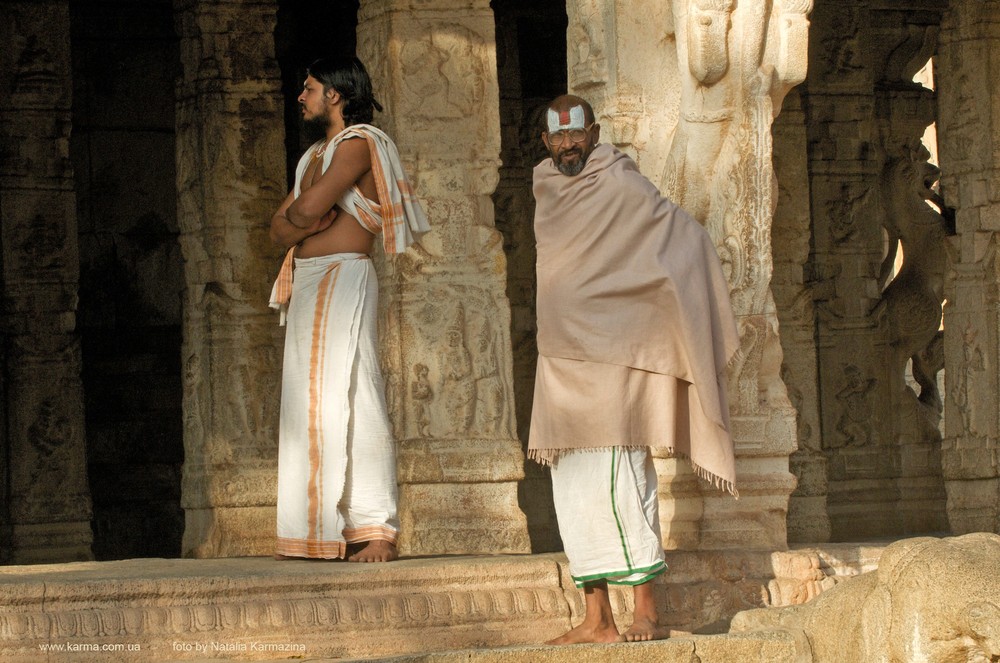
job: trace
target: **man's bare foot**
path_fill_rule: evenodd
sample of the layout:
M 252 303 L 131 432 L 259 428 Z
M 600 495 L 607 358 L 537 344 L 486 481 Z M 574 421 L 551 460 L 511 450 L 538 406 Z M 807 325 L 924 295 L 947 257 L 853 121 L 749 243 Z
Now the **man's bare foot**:
M 657 622 L 648 618 L 642 617 L 638 617 L 634 621 L 631 627 L 624 632 L 623 636 L 624 640 L 629 642 L 648 641 L 669 638 L 670 630 L 664 627 L 659 626 Z
M 396 546 L 389 542 L 382 540 L 372 540 L 367 542 L 360 550 L 348 556 L 348 562 L 386 562 L 398 559 L 398 552 Z
M 623 638 L 613 623 L 609 624 L 589 625 L 585 622 L 567 632 L 561 636 L 546 642 L 549 645 L 558 645 L 588 643 L 607 643 L 622 642 Z

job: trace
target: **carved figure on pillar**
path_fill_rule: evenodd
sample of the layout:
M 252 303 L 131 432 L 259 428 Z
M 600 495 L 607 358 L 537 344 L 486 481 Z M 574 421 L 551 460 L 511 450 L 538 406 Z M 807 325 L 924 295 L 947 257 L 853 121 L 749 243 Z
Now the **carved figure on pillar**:
M 381 106 L 375 99 L 367 70 L 356 57 L 318 60 L 310 66 L 299 99 L 304 120 L 322 130 L 324 137 L 311 146 L 299 161 L 294 187 L 271 219 L 271 239 L 289 249 L 271 295 L 271 306 L 280 310 L 286 331 L 279 436 L 276 558 L 343 558 L 364 563 L 396 559 L 398 528 L 395 449 L 378 358 L 377 319 L 378 285 L 370 255 L 379 234 L 386 254 L 400 254 L 430 229 L 403 170 L 396 146 L 386 134 L 368 123 Z
M 682 110 L 673 139 L 665 181 L 668 189 L 693 216 L 703 222 L 708 218 L 713 173 L 734 115 L 737 100 L 732 81 L 722 81 L 730 67 L 728 41 L 734 0 L 675 0 L 674 7 L 679 57 L 687 66 L 687 72 L 682 72 Z
M 696 473 L 735 495 L 735 462 L 724 376 L 727 364 L 737 350 L 738 338 L 722 267 L 710 236 L 694 218 L 658 192 L 630 158 L 611 145 L 598 144 L 601 128 L 588 101 L 569 95 L 556 98 L 548 108 L 542 139 L 551 156 L 533 169 L 536 209 L 538 358 L 528 450 L 529 458 L 551 466 L 553 498 L 561 537 L 575 584 L 585 591 L 585 621 L 550 644 L 649 640 L 665 637 L 653 597 L 651 580 L 666 570 L 659 520 L 658 484 L 651 448 L 688 458 Z M 633 625 L 622 635 L 614 624 L 608 592 L 608 584 L 633 585 L 635 605 Z
M 472 358 L 466 346 L 466 325 L 464 308 L 460 303 L 455 309 L 451 321 L 446 330 L 446 340 L 442 358 L 443 374 L 442 401 L 447 421 L 447 429 L 444 435 L 461 436 L 469 431 L 473 418 L 475 403 L 475 384 L 471 381 L 472 373 Z
M 882 281 L 890 273 L 897 255 L 897 243 L 902 245 L 903 265 L 884 291 L 879 306 L 886 316 L 893 353 L 891 374 L 897 392 L 905 388 L 905 370 L 908 360 L 913 359 L 913 374 L 921 388 L 920 401 L 930 405 L 936 414 L 940 414 L 941 399 L 936 385 L 936 374 L 943 364 L 935 369 L 929 362 L 936 354 L 932 346 L 941 344 L 940 326 L 944 293 L 944 278 L 947 260 L 946 249 L 947 224 L 942 214 L 927 202 L 932 202 L 941 210 L 945 209 L 943 200 L 931 187 L 938 180 L 939 170 L 928 162 L 929 152 L 917 139 L 902 147 L 888 161 L 880 181 L 885 208 L 884 226 L 888 234 L 889 250 L 882 267 Z
M 424 364 L 419 363 L 414 366 L 415 378 L 411 384 L 411 397 L 414 403 L 415 414 L 414 419 L 416 423 L 418 433 L 424 437 L 431 437 L 430 428 L 430 403 L 433 398 L 433 390 L 428 379 L 429 368 Z
M 870 395 L 877 383 L 876 379 L 863 376 L 859 368 L 853 365 L 846 365 L 844 369 L 844 385 L 836 395 L 837 400 L 841 403 L 842 411 L 835 427 L 842 437 L 827 440 L 827 448 L 836 448 L 844 446 L 867 446 L 871 440 L 870 424 L 871 426 L 872 408 L 870 402 Z
M 957 367 L 958 378 L 954 380 L 951 396 L 962 417 L 962 430 L 967 434 L 977 434 L 973 426 L 976 399 L 970 395 L 974 393 L 977 380 L 976 374 L 986 370 L 984 354 L 977 340 L 978 332 L 969 325 L 962 332 L 962 352 L 961 359 Z

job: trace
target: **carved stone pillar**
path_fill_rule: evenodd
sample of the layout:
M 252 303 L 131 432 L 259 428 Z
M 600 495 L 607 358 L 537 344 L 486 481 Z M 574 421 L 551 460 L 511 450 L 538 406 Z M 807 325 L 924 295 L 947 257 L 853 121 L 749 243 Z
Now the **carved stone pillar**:
M 772 131 L 774 142 L 774 164 L 778 195 L 772 230 L 774 271 L 771 285 L 779 318 L 783 353 L 781 375 L 787 387 L 789 398 L 797 412 L 796 424 L 798 448 L 790 457 L 790 469 L 798 479 L 798 484 L 789 501 L 788 520 L 788 537 L 790 542 L 822 542 L 831 540 L 830 522 L 827 512 L 827 462 L 821 448 L 817 359 L 815 336 L 815 312 L 807 268 L 811 246 L 811 219 L 810 215 L 806 120 L 800 87 L 787 96 Z
M 939 148 L 943 173 L 942 190 L 948 204 L 956 208 L 957 236 L 954 242 L 956 257 L 947 292 L 945 350 L 946 376 L 945 413 L 946 426 L 942 461 L 947 493 L 947 514 L 953 534 L 975 531 L 1000 532 L 1000 334 L 1000 258 L 997 251 L 1000 219 L 1000 121 L 995 110 L 1000 107 L 1000 92 L 992 75 L 1000 64 L 1000 22 L 1000 3 L 995 0 L 963 0 L 952 3 L 943 20 L 937 62 Z
M 183 374 L 185 455 L 182 503 L 187 515 L 182 554 L 197 557 L 260 555 L 272 553 L 274 540 L 277 431 L 281 350 L 280 329 L 265 302 L 280 259 L 267 238 L 267 221 L 286 192 L 280 79 L 274 56 L 275 2 L 176 0 L 175 13 L 181 43 L 182 73 L 176 92 L 178 216 L 185 267 Z
M 91 502 L 87 483 L 80 345 L 76 325 L 79 268 L 77 246 L 76 204 L 69 152 L 71 94 L 68 2 L 6 2 L 0 10 L 0 152 L 0 262 L 3 306 L 0 325 L 3 335 L 4 379 L 1 421 L 6 423 L 0 438 L 0 464 L 6 475 L 5 509 L 9 510 L 9 549 L 0 555 L 13 563 L 37 563 L 91 559 Z
M 516 482 L 523 477 L 523 456 L 515 431 L 509 310 L 502 239 L 494 226 L 492 193 L 497 185 L 500 143 L 493 15 L 486 0 L 363 0 L 359 11 L 358 54 L 370 70 L 377 94 L 387 111 L 376 119 L 394 138 L 433 228 L 421 246 L 393 259 L 379 261 L 382 347 L 388 400 L 398 446 L 402 554 L 528 552 L 529 546 L 525 517 L 518 507 Z
M 700 488 L 694 479 L 673 473 L 665 459 L 658 460 L 664 503 L 660 514 L 667 547 L 729 548 L 736 547 L 782 548 L 786 545 L 785 513 L 795 480 L 788 470 L 788 457 L 796 445 L 795 415 L 780 376 L 781 358 L 775 309 L 769 288 L 772 267 L 770 231 L 773 210 L 770 125 L 786 91 L 803 79 L 809 0 L 773 4 L 768 0 L 738 4 L 729 0 L 675 0 L 671 3 L 606 4 L 595 0 L 572 0 L 566 5 L 569 17 L 569 89 L 591 101 L 602 124 L 602 137 L 637 156 L 640 167 L 655 182 L 662 171 L 662 191 L 702 221 L 717 243 L 730 283 L 732 300 L 743 344 L 731 367 L 730 396 L 740 501 Z M 677 50 L 663 48 L 673 34 Z M 769 20 L 770 11 L 780 12 L 779 20 Z
M 943 217 L 925 202 L 933 194 L 927 187 L 936 177 L 919 138 L 933 118 L 934 94 L 911 80 L 933 52 L 936 14 L 860 2 L 818 4 L 813 14 L 809 80 L 806 89 L 813 234 L 809 268 L 817 317 L 816 329 L 822 450 L 827 459 L 828 507 L 833 541 L 944 530 L 937 409 L 933 406 L 934 346 L 938 338 L 945 254 Z M 907 364 L 913 357 L 913 373 L 929 387 L 918 396 L 906 381 Z M 933 9 L 936 0 L 913 0 L 914 8 Z M 894 265 L 899 243 L 904 257 L 898 274 Z
M 896 502 L 892 510 L 899 519 L 900 534 L 946 532 L 945 490 L 941 474 L 941 400 L 936 376 L 944 366 L 941 324 L 947 256 L 946 239 L 949 231 L 943 214 L 944 202 L 934 190 L 940 170 L 929 162 L 930 152 L 920 143 L 927 127 L 934 123 L 936 107 L 935 91 L 913 80 L 926 64 L 937 46 L 938 25 L 944 3 L 939 0 L 909 0 L 921 13 L 910 11 L 902 21 L 899 6 L 872 6 L 871 38 L 876 80 L 874 95 L 878 135 L 880 223 L 889 248 L 881 263 L 879 277 L 881 294 L 874 313 L 882 333 L 879 356 L 886 369 L 885 400 L 881 402 L 893 452 L 898 461 L 895 482 Z M 908 382 L 908 366 L 914 380 Z

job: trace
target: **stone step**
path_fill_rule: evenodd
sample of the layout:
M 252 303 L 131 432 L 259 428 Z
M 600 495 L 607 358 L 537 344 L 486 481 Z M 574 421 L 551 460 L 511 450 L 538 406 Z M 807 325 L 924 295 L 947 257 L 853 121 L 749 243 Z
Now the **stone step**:
M 538 648 L 537 644 L 557 636 L 581 620 L 582 597 L 569 576 L 564 554 L 414 558 L 383 565 L 301 560 L 278 562 L 268 558 L 193 559 L 153 559 L 0 567 L 0 660 L 12 663 L 35 663 L 39 660 L 126 663 L 154 661 L 383 659 L 407 655 L 411 661 L 492 660 L 563 660 L 562 650 L 588 652 L 593 660 L 607 660 L 606 647 L 652 647 L 665 662 L 694 649 L 703 662 L 718 647 L 757 647 L 768 656 L 743 660 L 775 660 L 790 645 L 780 636 L 739 634 L 722 637 L 685 636 L 658 643 Z M 655 591 L 668 628 L 712 634 L 727 631 L 729 619 L 740 610 L 792 599 L 800 602 L 820 591 L 833 569 L 824 562 L 824 556 L 840 560 L 838 574 L 854 574 L 877 559 L 878 548 L 843 545 L 797 551 L 667 552 L 671 572 L 656 581 Z M 620 629 L 631 625 L 631 590 L 614 588 L 611 597 Z

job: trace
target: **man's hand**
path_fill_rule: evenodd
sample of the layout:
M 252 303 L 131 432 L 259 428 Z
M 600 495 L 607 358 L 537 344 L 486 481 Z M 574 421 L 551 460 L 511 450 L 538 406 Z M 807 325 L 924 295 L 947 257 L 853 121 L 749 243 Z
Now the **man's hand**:
M 306 227 L 300 227 L 292 223 L 285 214 L 288 205 L 283 205 L 272 218 L 270 226 L 270 237 L 273 243 L 284 248 L 287 248 L 300 243 L 305 239 L 328 229 L 333 223 L 337 216 L 338 212 L 336 207 L 332 208 L 310 225 Z
M 332 208 L 325 214 L 314 224 L 310 228 L 311 234 L 317 234 L 324 231 L 332 225 L 338 214 L 336 207 Z

